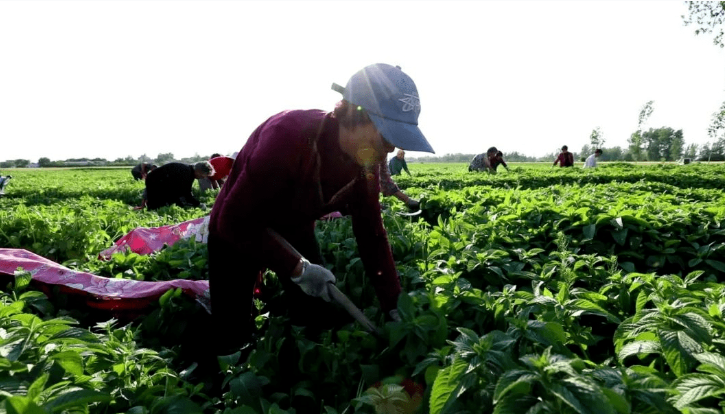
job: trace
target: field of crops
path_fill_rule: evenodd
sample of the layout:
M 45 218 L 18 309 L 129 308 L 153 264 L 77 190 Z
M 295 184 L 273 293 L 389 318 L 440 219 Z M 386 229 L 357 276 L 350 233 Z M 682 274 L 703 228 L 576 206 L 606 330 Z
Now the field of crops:
M 268 271 L 257 307 L 254 341 L 237 353 L 219 358 L 211 371 L 203 342 L 207 311 L 177 290 L 169 290 L 143 317 L 112 320 L 107 313 L 82 307 L 55 291 L 48 296 L 29 285 L 30 274 L 19 269 L 0 293 L 0 409 L 10 413 L 428 413 L 725 413 L 725 165 L 608 165 L 591 170 L 511 165 L 511 171 L 492 175 L 468 172 L 463 164 L 411 164 L 413 175 L 395 179 L 406 193 L 421 200 L 423 214 L 413 217 L 402 216 L 403 204 L 385 197 L 384 221 L 405 293 L 399 299 L 400 322 L 386 322 L 363 272 L 349 218 L 318 222 L 317 233 L 327 265 L 337 277 L 337 285 L 384 333 L 374 337 L 331 303 L 324 329 L 294 326 L 284 304 L 284 293 L 275 275 Z M 142 280 L 205 279 L 207 275 L 206 245 L 184 240 L 153 255 L 118 254 L 108 261 L 98 260 L 98 254 L 135 227 L 173 224 L 204 216 L 209 210 L 168 207 L 155 212 L 131 210 L 139 204 L 143 183 L 133 181 L 129 169 L 16 170 L 0 203 L 0 247 L 26 249 L 73 269 L 108 277 Z M 215 193 L 206 192 L 201 201 L 212 207 Z M 242 322 L 229 330 L 248 328 Z

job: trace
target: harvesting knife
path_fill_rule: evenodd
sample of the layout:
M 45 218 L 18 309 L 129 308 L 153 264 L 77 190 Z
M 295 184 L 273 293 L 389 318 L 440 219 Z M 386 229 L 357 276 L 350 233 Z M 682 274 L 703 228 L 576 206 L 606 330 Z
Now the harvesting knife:
M 331 299 L 339 304 L 364 327 L 365 327 L 367 331 L 378 336 L 382 336 L 382 332 L 353 304 L 351 300 L 332 283 L 328 283 L 328 293 Z
M 347 296 L 343 293 L 332 283 L 328 283 L 328 293 L 331 299 L 340 305 L 356 320 L 360 323 L 371 333 L 380 337 L 381 332 L 352 302 Z M 275 231 L 267 227 L 267 233 L 281 244 L 291 251 L 301 256 L 297 251 L 287 240 L 282 237 Z
M 397 215 L 402 216 L 406 216 L 410 217 L 411 216 L 416 216 L 421 214 L 422 213 L 422 209 L 419 209 L 418 211 L 406 213 L 407 212 L 396 212 Z

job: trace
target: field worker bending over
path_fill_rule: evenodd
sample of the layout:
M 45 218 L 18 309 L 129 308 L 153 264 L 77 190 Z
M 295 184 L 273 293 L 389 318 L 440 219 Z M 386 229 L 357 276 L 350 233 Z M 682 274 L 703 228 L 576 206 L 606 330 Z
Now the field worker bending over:
M 4 195 L 4 190 L 12 176 L 8 175 L 9 176 L 0 176 L 0 195 Z
M 309 322 L 329 320 L 332 309 L 323 301 L 329 301 L 328 284 L 337 282 L 335 276 L 322 265 L 322 257 L 314 232 L 315 220 L 335 210 L 350 214 L 357 243 L 366 274 L 387 317 L 397 320 L 397 302 L 401 289 L 386 231 L 383 227 L 379 201 L 381 164 L 385 164 L 387 156 L 396 147 L 417 151 L 434 152 L 417 125 L 420 103 L 416 87 L 411 78 L 398 67 L 382 64 L 372 64 L 354 74 L 345 87 L 333 84 L 333 88 L 344 96 L 332 112 L 317 110 L 290 110 L 271 116 L 253 132 L 237 156 L 228 179 L 217 196 L 211 215 L 208 240 L 210 297 L 214 329 L 222 346 L 237 346 L 252 334 L 244 329 L 251 320 L 253 289 L 258 272 L 268 268 L 275 272 L 283 285 L 292 316 Z
M 145 180 L 149 172 L 157 168 L 157 165 L 148 163 L 141 163 L 132 168 L 131 171 L 132 175 L 136 181 L 141 180 Z
M 487 152 L 475 156 L 469 165 L 468 170 L 469 172 L 474 171 L 485 171 L 491 173 L 495 171 L 493 165 L 493 161 L 495 158 L 498 151 L 496 147 L 490 147 Z
M 385 196 L 394 196 L 405 204 L 408 209 L 412 212 L 419 210 L 420 206 L 419 202 L 411 198 L 402 191 L 392 179 L 390 171 L 386 165 L 382 163 L 380 168 L 381 172 L 380 177 L 380 181 L 381 193 Z
M 491 161 L 492 167 L 492 172 L 496 172 L 498 165 L 502 165 L 507 171 L 510 171 L 506 163 L 503 159 L 503 153 L 500 151 L 498 151 L 495 156 Z
M 202 193 L 209 189 L 219 189 L 224 183 L 225 179 L 229 174 L 235 158 L 223 156 L 219 154 L 213 154 L 209 162 L 212 166 L 215 172 L 207 178 L 198 179 L 200 189 Z
M 403 169 L 411 176 L 413 176 L 408 169 L 407 163 L 404 158 L 405 154 L 405 150 L 399 149 L 395 157 L 391 158 L 388 165 L 391 175 L 397 175 L 401 174 Z
M 568 152 L 568 148 L 565 144 L 561 149 L 561 153 L 558 156 L 551 167 L 556 166 L 557 163 L 560 163 L 560 167 L 574 167 L 574 157 L 573 153 Z
M 213 168 L 209 162 L 201 162 L 191 165 L 183 163 L 172 162 L 164 165 L 156 169 L 149 173 L 146 179 L 146 187 L 144 191 L 142 205 L 135 209 L 141 209 L 146 206 L 150 209 L 157 209 L 161 207 L 174 204 L 184 207 L 190 206 L 194 207 L 198 207 L 202 204 L 192 195 L 192 186 L 195 179 L 204 178 L 214 174 Z
M 603 152 L 601 149 L 596 149 L 595 152 L 588 157 L 587 158 L 583 167 L 584 168 L 595 168 L 597 165 L 597 160 L 596 158 L 600 157 Z

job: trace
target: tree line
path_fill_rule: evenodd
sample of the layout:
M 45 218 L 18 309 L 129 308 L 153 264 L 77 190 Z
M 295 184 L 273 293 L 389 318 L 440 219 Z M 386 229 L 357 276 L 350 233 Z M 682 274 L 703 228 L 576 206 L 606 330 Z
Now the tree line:
M 594 128 L 589 137 L 589 143 L 584 145 L 579 152 L 572 151 L 576 159 L 582 161 L 597 149 L 602 149 L 601 161 L 676 161 L 686 158 L 696 161 L 725 161 L 725 101 L 713 115 L 708 130 L 709 142 L 700 146 L 696 144 L 686 144 L 682 130 L 676 130 L 670 127 L 651 128 L 645 129 L 648 120 L 654 110 L 654 101 L 648 101 L 639 112 L 638 129 L 631 134 L 626 149 L 619 146 L 605 147 L 606 140 L 600 127 Z M 117 166 L 132 166 L 145 162 L 161 165 L 172 161 L 190 163 L 207 160 L 212 156 L 196 156 L 176 160 L 173 153 L 159 153 L 154 159 L 144 154 L 136 158 L 129 156 L 111 161 L 101 158 L 83 158 L 52 161 L 46 157 L 42 157 L 38 160 L 37 167 Z M 476 154 L 455 153 L 441 156 L 411 157 L 407 161 L 416 162 L 470 162 Z M 509 162 L 552 162 L 559 155 L 555 152 L 538 157 L 524 155 L 516 151 L 504 152 L 504 158 Z M 31 166 L 31 161 L 23 159 L 0 161 L 0 168 L 25 168 Z
M 106 166 L 110 167 L 117 166 L 127 166 L 131 167 L 145 162 L 160 165 L 172 162 L 193 163 L 210 159 L 212 155 L 207 156 L 195 155 L 191 157 L 176 159 L 173 153 L 161 153 L 154 157 L 150 157 L 145 154 L 138 157 L 134 157 L 130 155 L 123 158 L 118 158 L 112 161 L 104 158 L 72 158 L 64 160 L 52 160 L 47 157 L 40 157 L 36 165 L 29 160 L 25 159 L 19 159 L 0 161 L 0 168 L 22 168 L 35 167 L 46 168 L 69 167 L 81 167 L 86 166 L 90 167 L 101 166 Z

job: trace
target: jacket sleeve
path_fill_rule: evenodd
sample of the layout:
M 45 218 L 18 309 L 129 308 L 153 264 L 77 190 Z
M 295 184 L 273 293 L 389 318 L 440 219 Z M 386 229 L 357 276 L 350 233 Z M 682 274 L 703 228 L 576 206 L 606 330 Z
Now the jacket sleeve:
M 283 204 L 289 201 L 290 195 L 295 189 L 294 172 L 299 171 L 301 162 L 310 151 L 306 144 L 286 139 L 285 129 L 279 126 L 262 124 L 252 135 L 245 145 L 244 159 L 241 152 L 235 163 L 241 163 L 234 167 L 213 208 L 211 230 L 250 260 L 259 260 L 261 265 L 269 268 L 281 275 L 289 276 L 301 257 L 267 234 L 266 229 L 276 216 L 284 213 Z
M 412 176 L 412 175 L 409 170 L 407 164 L 407 163 L 404 159 L 402 162 L 404 170 L 410 175 Z
M 381 191 L 384 196 L 391 196 L 400 191 L 399 188 L 392 179 L 390 171 L 388 167 L 385 163 L 381 163 L 380 168 L 380 183 Z
M 367 275 L 373 286 L 382 308 L 386 313 L 397 308 L 397 299 L 401 292 L 401 288 L 391 249 L 388 240 L 387 234 L 383 226 L 379 201 L 379 179 L 380 169 L 366 179 L 358 180 L 357 196 L 358 200 L 351 204 L 351 208 L 353 228 L 361 258 Z

